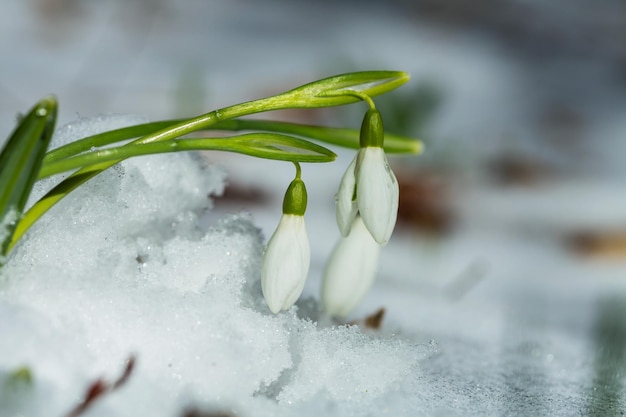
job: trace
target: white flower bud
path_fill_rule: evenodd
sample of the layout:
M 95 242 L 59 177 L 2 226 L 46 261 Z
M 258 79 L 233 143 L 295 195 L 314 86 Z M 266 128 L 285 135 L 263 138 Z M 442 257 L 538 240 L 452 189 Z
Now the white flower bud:
M 397 217 L 399 197 L 399 188 L 397 180 L 389 165 L 383 149 L 379 147 L 364 147 L 359 150 L 355 170 L 358 209 L 365 225 L 375 240 L 382 245 L 386 245 L 394 229 Z
M 364 117 L 360 134 L 360 148 L 357 155 L 344 174 L 336 198 L 336 215 L 340 233 L 345 237 L 350 233 L 349 229 L 357 212 L 360 214 L 366 227 L 374 239 L 381 245 L 386 245 L 391 236 L 396 223 L 399 198 L 399 188 L 397 180 L 390 167 L 383 149 L 384 138 L 383 123 L 380 114 L 375 108 L 370 108 Z
M 332 316 L 345 317 L 357 306 L 367 293 L 375 278 L 380 250 L 380 245 L 374 240 L 365 226 L 360 216 L 355 217 L 349 235 L 339 241 L 332 253 L 323 275 L 321 300 L 326 313 Z
M 270 239 L 267 246 L 262 271 L 262 292 L 269 308 L 275 314 L 282 310 L 288 309 L 295 303 L 302 293 L 310 265 L 310 248 L 303 215 L 283 214 L 276 230 Z

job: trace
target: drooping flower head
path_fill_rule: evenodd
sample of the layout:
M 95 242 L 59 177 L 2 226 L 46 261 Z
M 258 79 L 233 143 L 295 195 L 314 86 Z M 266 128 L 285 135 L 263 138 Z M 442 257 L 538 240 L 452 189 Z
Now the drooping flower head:
M 270 310 L 275 314 L 283 310 L 287 310 L 295 303 L 302 293 L 310 265 L 310 248 L 303 215 L 306 209 L 307 199 L 306 187 L 300 177 L 300 169 L 297 164 L 297 175 L 288 187 L 283 202 L 283 214 L 278 226 L 267 245 L 263 263 L 261 283 L 263 295 Z
M 343 176 L 336 198 L 336 212 L 337 222 L 342 236 L 347 236 L 357 213 L 361 215 L 365 226 L 375 240 L 382 245 L 386 245 L 394 229 L 397 217 L 399 194 L 399 188 L 397 180 L 390 167 L 382 146 L 384 138 L 383 124 L 380 113 L 373 107 L 366 113 L 361 127 L 360 144 L 360 149 Z

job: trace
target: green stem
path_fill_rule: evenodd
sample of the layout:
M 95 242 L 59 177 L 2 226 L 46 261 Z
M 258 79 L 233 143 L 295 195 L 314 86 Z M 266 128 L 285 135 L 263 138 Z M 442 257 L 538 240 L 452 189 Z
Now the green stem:
M 295 178 L 297 179 L 301 179 L 301 167 L 299 163 L 295 161 L 292 161 L 295 166 L 296 170 L 296 174 Z
M 371 110 L 375 110 L 376 109 L 375 104 L 370 96 L 361 92 L 356 91 L 352 90 L 344 90 L 341 92 L 343 95 L 347 95 L 354 96 L 362 100 L 367 103 Z

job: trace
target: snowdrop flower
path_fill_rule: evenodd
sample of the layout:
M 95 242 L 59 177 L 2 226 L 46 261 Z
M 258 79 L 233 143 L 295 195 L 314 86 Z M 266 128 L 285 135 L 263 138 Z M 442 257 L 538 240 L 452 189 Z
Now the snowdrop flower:
M 321 299 L 325 312 L 331 316 L 345 317 L 357 306 L 367 293 L 373 282 L 375 277 L 380 249 L 380 245 L 374 240 L 366 227 L 362 218 L 357 215 L 352 223 L 351 228 L 347 237 L 342 237 L 334 249 L 323 274 Z
M 283 203 L 283 214 L 276 230 L 268 242 L 264 258 L 261 281 L 263 295 L 270 310 L 275 314 L 283 310 L 287 310 L 295 303 L 302 293 L 310 264 L 310 248 L 303 215 L 306 209 L 307 199 L 306 187 L 300 177 L 300 168 L 298 164 L 296 177 L 287 189 Z
M 361 216 L 366 228 L 375 240 L 382 245 L 387 244 L 395 225 L 397 217 L 399 194 L 398 182 L 390 167 L 382 146 L 384 138 L 382 119 L 379 112 L 375 109 L 370 109 L 366 114 L 361 127 L 361 147 L 357 154 L 342 178 L 338 193 L 336 195 L 336 211 L 337 223 L 341 233 L 345 238 L 350 232 L 350 228 L 358 211 Z

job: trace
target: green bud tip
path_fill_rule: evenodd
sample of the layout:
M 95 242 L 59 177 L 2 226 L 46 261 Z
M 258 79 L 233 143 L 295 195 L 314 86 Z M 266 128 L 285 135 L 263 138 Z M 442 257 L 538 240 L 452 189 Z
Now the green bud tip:
M 307 191 L 304 182 L 297 176 L 290 184 L 285 194 L 283 205 L 283 214 L 290 214 L 303 216 L 306 210 L 307 202 Z
M 379 110 L 372 108 L 366 112 L 361 126 L 360 137 L 360 147 L 383 147 L 384 139 L 384 131 L 382 119 Z

